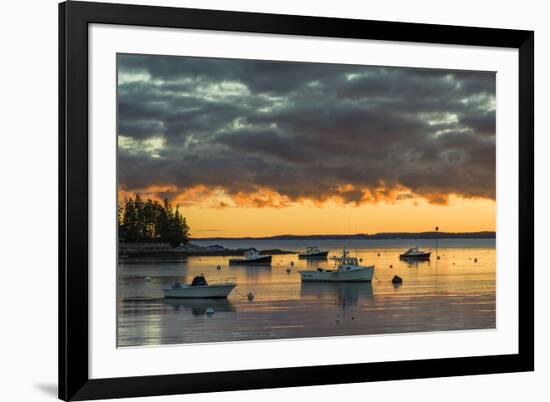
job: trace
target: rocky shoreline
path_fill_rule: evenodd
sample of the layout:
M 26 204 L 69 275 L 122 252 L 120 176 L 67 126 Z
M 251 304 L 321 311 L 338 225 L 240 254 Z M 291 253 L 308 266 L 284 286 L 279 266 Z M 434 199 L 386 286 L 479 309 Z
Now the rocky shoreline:
M 243 256 L 245 252 L 252 248 L 238 248 L 236 249 L 228 248 L 218 245 L 200 246 L 190 243 L 186 245 L 174 248 L 158 248 L 138 249 L 126 248 L 123 252 L 119 251 L 119 259 L 154 258 L 180 259 L 192 256 L 200 257 L 215 256 Z M 263 250 L 258 250 L 261 255 L 276 255 L 297 254 L 293 251 L 277 249 L 267 249 Z

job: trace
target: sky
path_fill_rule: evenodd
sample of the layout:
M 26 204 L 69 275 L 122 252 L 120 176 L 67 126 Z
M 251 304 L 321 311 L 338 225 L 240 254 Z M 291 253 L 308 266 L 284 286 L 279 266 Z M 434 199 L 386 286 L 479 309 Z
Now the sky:
M 343 234 L 433 230 L 436 225 L 443 231 L 456 232 L 495 230 L 496 222 L 495 144 L 496 122 L 495 72 L 483 72 L 314 63 L 118 54 L 118 141 L 119 201 L 138 192 L 145 198 L 171 200 L 185 214 L 193 237 L 216 237 L 265 236 L 283 234 Z

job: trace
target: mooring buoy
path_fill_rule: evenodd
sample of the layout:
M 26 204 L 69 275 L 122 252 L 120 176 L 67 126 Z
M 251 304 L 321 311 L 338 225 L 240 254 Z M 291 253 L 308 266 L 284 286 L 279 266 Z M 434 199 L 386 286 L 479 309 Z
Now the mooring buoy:
M 402 278 L 396 275 L 392 278 L 392 283 L 395 284 L 402 284 L 403 282 Z

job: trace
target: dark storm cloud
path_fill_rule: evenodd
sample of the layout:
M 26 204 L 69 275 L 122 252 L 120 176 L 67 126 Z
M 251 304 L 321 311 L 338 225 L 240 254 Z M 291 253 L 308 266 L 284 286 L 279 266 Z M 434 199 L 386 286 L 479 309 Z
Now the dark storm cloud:
M 252 193 L 261 188 L 268 188 L 290 199 L 309 198 L 322 201 L 336 194 L 346 202 L 369 201 L 368 192 L 384 187 L 388 191 L 406 188 L 435 202 L 442 202 L 450 192 L 467 197 L 495 198 L 495 73 L 420 69 L 154 56 L 119 55 L 118 119 L 120 187 L 130 191 L 158 185 L 175 186 L 173 195 L 197 185 L 224 188 L 229 194 Z M 395 192 L 395 199 L 407 199 L 406 193 Z

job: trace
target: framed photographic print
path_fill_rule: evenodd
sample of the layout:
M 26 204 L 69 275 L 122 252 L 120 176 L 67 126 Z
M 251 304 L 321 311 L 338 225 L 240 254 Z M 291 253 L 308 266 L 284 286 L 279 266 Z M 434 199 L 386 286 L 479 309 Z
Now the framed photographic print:
M 60 247 L 59 258 L 59 395 L 64 401 L 525 371 L 534 370 L 533 152 L 534 76 L 534 32 L 528 31 L 80 2 L 59 4 Z

